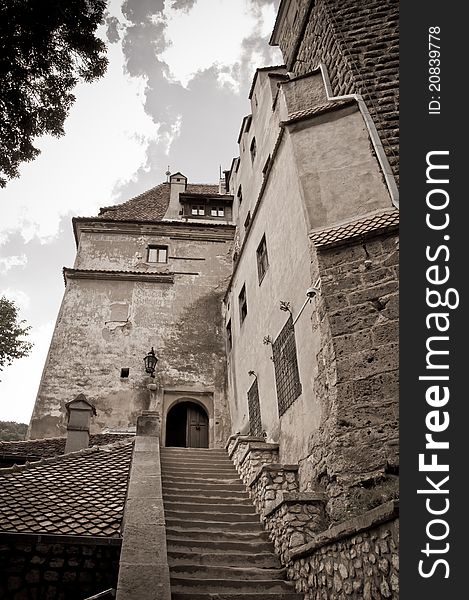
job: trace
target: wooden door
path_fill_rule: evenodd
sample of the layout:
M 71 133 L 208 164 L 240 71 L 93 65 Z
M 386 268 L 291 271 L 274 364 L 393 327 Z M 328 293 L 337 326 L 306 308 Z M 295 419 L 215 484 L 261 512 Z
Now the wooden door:
M 187 413 L 187 446 L 194 448 L 208 448 L 208 418 L 204 410 L 196 404 L 188 404 Z

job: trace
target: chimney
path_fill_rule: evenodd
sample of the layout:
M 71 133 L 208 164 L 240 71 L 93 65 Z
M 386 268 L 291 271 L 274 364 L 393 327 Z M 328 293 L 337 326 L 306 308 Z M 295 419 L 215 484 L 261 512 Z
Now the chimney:
M 187 183 L 187 178 L 182 173 L 178 172 L 169 177 L 170 189 L 170 199 L 168 208 L 165 215 L 165 220 L 178 220 L 181 218 L 180 213 L 182 206 L 179 201 L 179 194 L 186 191 Z
M 89 447 L 89 435 L 91 415 L 96 415 L 96 408 L 86 398 L 82 393 L 73 400 L 66 404 L 68 418 L 66 443 L 65 448 L 65 453 L 77 451 Z

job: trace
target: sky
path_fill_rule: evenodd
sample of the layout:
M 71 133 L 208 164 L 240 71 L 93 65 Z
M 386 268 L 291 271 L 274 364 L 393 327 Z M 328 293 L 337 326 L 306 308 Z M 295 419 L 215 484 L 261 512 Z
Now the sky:
M 106 75 L 95 83 L 78 85 L 75 91 L 76 101 L 65 123 L 65 135 L 60 138 L 45 136 L 35 141 L 41 153 L 35 161 L 22 165 L 19 176 L 0 191 L 0 294 L 16 302 L 20 316 L 31 328 L 29 339 L 35 345 L 29 357 L 18 359 L 0 372 L 0 421 L 29 422 L 56 319 L 64 291 L 62 268 L 74 266 L 75 247 L 71 223 L 72 216 L 97 216 L 100 207 L 120 203 L 166 180 L 166 169 L 183 172 L 192 183 L 218 183 L 219 169 L 229 169 L 233 157 L 238 155 L 237 139 L 242 117 L 250 112 L 248 93 L 256 67 L 282 64 L 281 52 L 268 44 L 280 0 L 110 0 L 106 20 L 98 34 L 107 41 L 109 65 Z

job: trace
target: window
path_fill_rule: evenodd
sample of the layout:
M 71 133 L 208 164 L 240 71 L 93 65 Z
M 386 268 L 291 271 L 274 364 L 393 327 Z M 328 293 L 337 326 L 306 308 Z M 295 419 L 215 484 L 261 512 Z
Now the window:
M 232 347 L 232 337 L 231 318 L 226 325 L 227 342 L 228 352 L 231 351 Z
M 120 377 L 123 378 L 128 378 L 129 376 L 129 368 L 122 368 L 121 371 Z
M 269 266 L 265 234 L 264 235 L 256 251 L 257 259 L 257 263 L 259 284 L 261 283 Z
M 191 208 L 191 214 L 193 215 L 200 216 L 204 216 L 205 214 L 205 206 L 203 205 L 192 205 Z
M 244 321 L 247 315 L 247 301 L 245 284 L 244 284 L 238 297 L 239 305 L 240 323 L 242 324 Z
M 248 211 L 244 224 L 245 229 L 247 229 L 249 227 L 251 219 L 251 215 L 250 211 Z
M 242 186 L 240 185 L 237 192 L 237 196 L 239 204 L 240 206 L 242 202 Z
M 256 156 L 257 149 L 256 148 L 256 141 L 255 136 L 252 140 L 250 148 L 251 161 L 254 162 L 254 160 Z
M 262 428 L 259 397 L 258 384 L 257 378 L 256 377 L 248 392 L 248 407 L 250 427 L 250 435 L 257 436 L 262 436 Z
M 212 207 L 211 210 L 211 216 L 216 217 L 224 217 L 225 214 L 224 207 Z
M 294 328 L 291 314 L 288 320 L 272 346 L 276 385 L 279 416 L 282 416 L 286 411 L 300 395 L 302 391 L 299 375 Z
M 154 246 L 152 245 L 148 247 L 147 262 L 156 263 L 167 263 L 168 247 L 166 246 Z

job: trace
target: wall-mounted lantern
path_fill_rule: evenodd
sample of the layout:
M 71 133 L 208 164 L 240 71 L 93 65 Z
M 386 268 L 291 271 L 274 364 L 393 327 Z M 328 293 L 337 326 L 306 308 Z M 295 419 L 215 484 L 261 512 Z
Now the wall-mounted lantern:
M 144 358 L 145 368 L 146 373 L 150 374 L 150 376 L 154 378 L 156 376 L 154 375 L 156 366 L 158 359 L 155 354 L 153 346 L 151 349 Z

